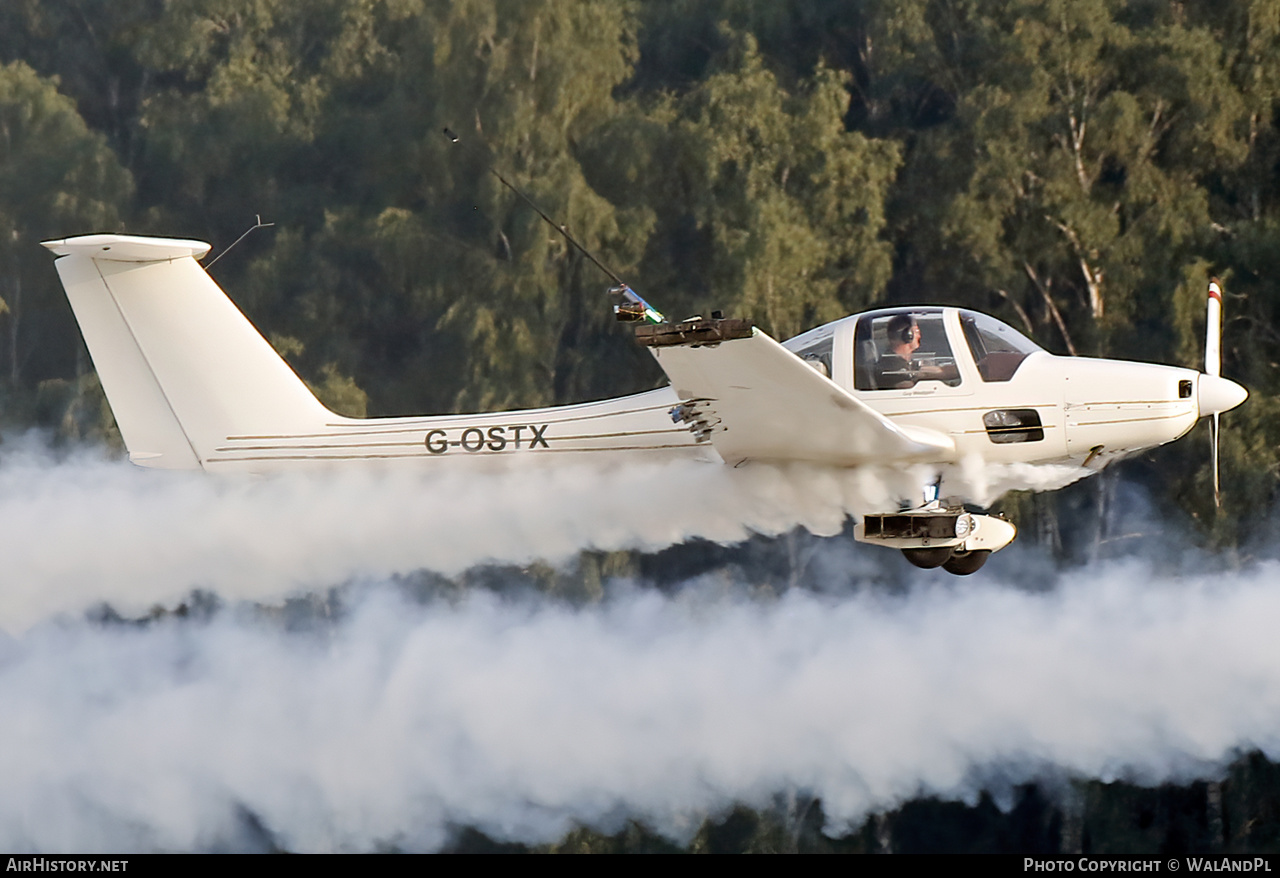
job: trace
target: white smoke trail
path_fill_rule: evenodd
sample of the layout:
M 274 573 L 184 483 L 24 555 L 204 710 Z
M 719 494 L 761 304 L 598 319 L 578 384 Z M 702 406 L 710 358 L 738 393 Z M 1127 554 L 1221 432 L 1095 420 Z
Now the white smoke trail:
M 795 591 L 774 602 L 718 598 L 693 590 L 672 598 L 634 589 L 587 610 L 476 593 L 457 604 L 415 604 L 386 587 L 365 589 L 328 635 L 286 633 L 262 620 L 226 611 L 205 624 L 171 619 L 148 627 L 45 624 L 0 644 L 0 849 L 43 851 L 195 850 L 236 844 L 237 814 L 252 813 L 279 846 L 300 851 L 438 848 L 454 825 L 471 825 L 502 839 L 553 840 L 577 823 L 602 825 L 631 814 L 676 837 L 732 801 L 764 805 L 779 790 L 798 789 L 821 797 L 833 833 L 848 831 L 865 814 L 926 793 L 973 799 L 980 777 L 998 773 L 1013 784 L 1052 774 L 1155 783 L 1210 776 L 1243 749 L 1280 756 L 1280 646 L 1273 632 L 1280 605 L 1275 563 L 1240 573 L 1155 582 L 1142 562 L 1102 565 L 1037 594 L 972 580 L 918 587 L 896 597 L 869 591 L 834 599 Z
M 974 774 L 1012 764 L 1014 777 L 1045 769 L 1162 779 L 1221 763 L 1235 747 L 1272 746 L 1276 695 L 1263 671 L 1275 654 L 1253 629 L 1220 650 L 1234 624 L 1267 618 L 1269 596 L 1248 578 L 1227 583 L 1215 603 L 1206 584 L 1184 583 L 1152 595 L 1146 571 L 1114 567 L 1090 586 L 1037 597 L 985 585 L 918 590 L 907 597 L 789 595 L 774 604 L 636 593 L 588 610 L 472 595 L 456 606 L 409 604 L 388 586 L 363 590 L 325 638 L 285 632 L 260 617 L 225 611 L 212 621 L 100 628 L 73 617 L 104 602 L 129 617 L 208 589 L 227 601 L 267 602 L 340 583 L 424 568 L 452 574 L 486 562 L 560 561 L 583 549 L 659 548 L 696 536 L 728 543 L 802 524 L 818 534 L 838 532 L 850 513 L 889 507 L 932 478 L 932 473 L 653 464 L 423 477 L 358 475 L 228 481 L 138 469 L 87 455 L 59 463 L 30 448 L 0 462 L 0 629 L 0 704 L 0 845 L 11 850 L 189 850 L 239 846 L 244 813 L 252 813 L 279 844 L 294 850 L 434 849 L 455 825 L 474 825 L 504 839 L 547 840 L 573 826 L 636 815 L 675 835 L 694 825 L 687 819 L 737 801 L 762 802 L 781 788 L 817 793 L 836 824 L 927 790 L 955 796 L 974 792 Z M 1069 481 L 1080 472 L 968 467 L 945 475 L 948 492 L 989 493 L 1029 478 Z M 1180 698 L 1200 692 L 1219 722 L 1196 721 Z M 1192 629 L 1210 633 L 1171 657 L 1161 644 Z M 1239 710 L 1240 686 L 1254 681 L 1252 713 Z M 834 565 L 847 545 L 821 552 Z
M 687 461 L 662 463 L 609 460 L 587 465 L 488 472 L 443 469 L 435 474 L 360 471 L 262 478 L 217 478 L 198 473 L 150 471 L 84 454 L 59 463 L 32 443 L 24 451 L 7 453 L 0 465 L 0 558 L 4 559 L 0 600 L 0 629 L 17 631 L 58 613 L 78 613 L 105 602 L 129 617 L 146 613 L 152 606 L 173 606 L 198 587 L 231 599 L 272 601 L 360 576 L 382 576 L 424 568 L 450 575 L 483 563 L 561 562 L 583 549 L 658 549 L 696 537 L 729 544 L 756 533 L 778 534 L 801 524 L 817 534 L 839 533 L 849 514 L 897 508 L 898 498 L 918 496 L 919 487 L 934 477 L 930 471 L 850 470 L 755 465 L 736 469 Z M 1032 479 L 1078 478 L 1079 468 L 1031 471 L 966 466 L 948 477 L 948 487 L 988 496 Z

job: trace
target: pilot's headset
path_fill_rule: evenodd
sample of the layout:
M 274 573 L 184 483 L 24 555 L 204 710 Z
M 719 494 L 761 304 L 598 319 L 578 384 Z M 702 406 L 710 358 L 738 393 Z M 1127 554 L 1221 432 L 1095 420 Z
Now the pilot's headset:
M 896 319 L 892 322 L 896 324 L 901 322 L 901 326 L 889 327 L 888 334 L 892 341 L 897 343 L 908 344 L 913 340 L 915 330 L 918 325 L 916 320 L 908 315 L 900 315 L 906 318 L 903 322 Z

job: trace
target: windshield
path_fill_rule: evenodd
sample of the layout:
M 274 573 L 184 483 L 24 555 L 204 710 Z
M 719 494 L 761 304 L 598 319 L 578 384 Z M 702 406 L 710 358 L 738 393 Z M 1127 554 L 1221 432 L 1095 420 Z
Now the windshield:
M 1010 380 L 1027 356 L 1042 349 L 1028 338 L 1002 322 L 983 314 L 969 311 L 960 311 L 960 320 L 964 335 L 972 354 L 981 378 L 987 382 L 1002 382 Z

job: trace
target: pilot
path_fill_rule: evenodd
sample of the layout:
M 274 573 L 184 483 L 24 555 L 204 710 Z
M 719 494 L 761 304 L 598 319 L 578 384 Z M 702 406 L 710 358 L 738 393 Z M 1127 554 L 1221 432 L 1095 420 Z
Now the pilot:
M 882 356 L 876 363 L 876 386 L 881 389 L 900 389 L 913 387 L 918 381 L 927 380 L 952 381 L 958 377 L 958 371 L 954 365 L 939 366 L 935 365 L 923 365 L 915 361 L 915 354 L 921 343 L 921 332 L 915 317 L 909 314 L 898 314 L 889 319 L 885 330 L 891 351 Z
M 920 331 L 916 319 L 911 314 L 897 314 L 889 320 L 886 329 L 890 350 L 881 356 L 875 366 L 876 386 L 881 389 L 899 388 L 910 388 L 921 378 L 920 369 L 913 361 L 914 353 L 920 346 Z

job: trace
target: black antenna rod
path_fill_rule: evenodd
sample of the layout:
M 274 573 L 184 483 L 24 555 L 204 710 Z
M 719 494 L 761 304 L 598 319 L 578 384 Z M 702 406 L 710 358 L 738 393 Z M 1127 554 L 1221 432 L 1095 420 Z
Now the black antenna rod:
M 262 223 L 260 215 L 256 215 L 256 223 L 248 229 L 230 245 L 220 253 L 203 268 L 207 271 L 233 248 L 246 238 L 249 234 L 258 229 L 272 227 L 276 223 Z
M 571 245 L 609 277 L 617 285 L 610 291 L 620 293 L 632 304 L 642 307 L 641 319 L 648 319 L 654 323 L 665 323 L 663 315 L 651 306 L 630 288 L 624 281 L 570 235 L 565 226 L 558 224 L 541 209 L 537 204 L 518 188 L 510 182 L 493 166 L 486 163 L 487 169 L 506 187 L 518 196 Z M 451 143 L 459 143 L 459 137 L 446 127 L 442 131 Z

